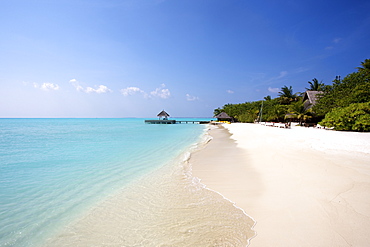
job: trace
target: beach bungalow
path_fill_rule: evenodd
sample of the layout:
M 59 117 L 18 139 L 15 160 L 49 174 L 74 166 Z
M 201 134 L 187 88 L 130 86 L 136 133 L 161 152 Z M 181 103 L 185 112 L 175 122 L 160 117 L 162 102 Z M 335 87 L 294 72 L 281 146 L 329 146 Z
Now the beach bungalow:
M 222 112 L 216 116 L 213 117 L 217 118 L 217 121 L 226 121 L 233 122 L 233 121 L 232 117 L 228 116 L 228 114 L 224 112 Z
M 317 102 L 320 96 L 323 92 L 321 91 L 306 91 L 303 96 L 304 110 L 306 111 L 312 108 Z M 321 116 L 316 116 L 316 115 L 312 110 L 310 113 L 311 116 L 309 120 L 307 122 L 306 120 L 304 126 L 308 127 L 312 126 L 316 126 L 317 123 L 321 121 L 323 117 Z
M 307 110 L 313 107 L 316 103 L 318 99 L 319 94 L 323 93 L 320 91 L 306 91 L 304 94 L 303 99 L 304 105 L 304 109 Z

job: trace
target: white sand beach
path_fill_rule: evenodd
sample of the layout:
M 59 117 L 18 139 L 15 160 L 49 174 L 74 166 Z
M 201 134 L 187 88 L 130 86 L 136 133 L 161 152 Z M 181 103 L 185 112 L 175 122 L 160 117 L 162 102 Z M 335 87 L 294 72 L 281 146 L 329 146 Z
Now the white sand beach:
M 286 246 L 326 246 L 370 246 L 370 133 L 359 133 L 339 132 L 319 129 L 296 127 L 289 129 L 282 129 L 263 126 L 256 124 L 240 124 L 236 123 L 211 130 L 212 141 L 202 150 L 193 154 L 190 160 L 194 176 L 198 177 L 207 187 L 220 193 L 235 203 L 257 222 L 254 228 L 258 235 L 249 242 L 251 247 Z

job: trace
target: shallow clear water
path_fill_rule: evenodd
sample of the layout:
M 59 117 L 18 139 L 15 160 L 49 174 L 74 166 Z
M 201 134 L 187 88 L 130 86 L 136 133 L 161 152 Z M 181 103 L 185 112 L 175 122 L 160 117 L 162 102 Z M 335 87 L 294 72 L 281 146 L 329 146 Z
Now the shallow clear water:
M 244 244 L 247 238 L 245 233 L 252 223 L 246 215 L 217 193 L 207 190 L 192 177 L 186 159 L 191 146 L 201 142 L 206 126 L 193 124 L 159 125 L 144 124 L 144 119 L 0 119 L 0 246 L 99 246 L 103 245 L 124 246 L 199 246 L 205 246 L 202 241 L 217 243 L 219 237 L 225 235 L 223 244 L 215 246 L 227 246 L 228 239 Z

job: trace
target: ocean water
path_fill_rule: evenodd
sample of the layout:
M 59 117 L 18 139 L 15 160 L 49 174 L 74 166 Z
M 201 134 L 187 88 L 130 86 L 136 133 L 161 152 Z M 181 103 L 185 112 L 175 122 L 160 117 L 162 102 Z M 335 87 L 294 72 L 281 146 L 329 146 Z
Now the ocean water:
M 161 125 L 144 124 L 144 119 L 0 119 L 0 246 L 246 246 L 252 234 L 251 227 L 254 223 L 242 210 L 237 208 L 220 194 L 209 190 L 191 175 L 191 166 L 188 162 L 189 155 L 207 142 L 206 125 L 189 124 Z

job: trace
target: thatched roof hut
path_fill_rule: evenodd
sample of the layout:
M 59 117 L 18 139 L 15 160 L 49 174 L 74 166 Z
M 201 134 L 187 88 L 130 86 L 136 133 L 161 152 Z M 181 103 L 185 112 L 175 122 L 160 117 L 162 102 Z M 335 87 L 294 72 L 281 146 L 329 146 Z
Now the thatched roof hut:
M 318 99 L 319 94 L 324 93 L 321 91 L 306 91 L 304 94 L 303 99 L 305 110 L 307 110 L 313 107 L 316 103 Z
M 224 112 L 222 112 L 214 117 L 217 118 L 217 121 L 232 121 L 232 117 L 228 116 L 228 114 Z
M 166 112 L 163 110 L 157 115 L 159 118 L 159 119 L 164 118 L 162 119 L 167 119 L 170 115 Z

